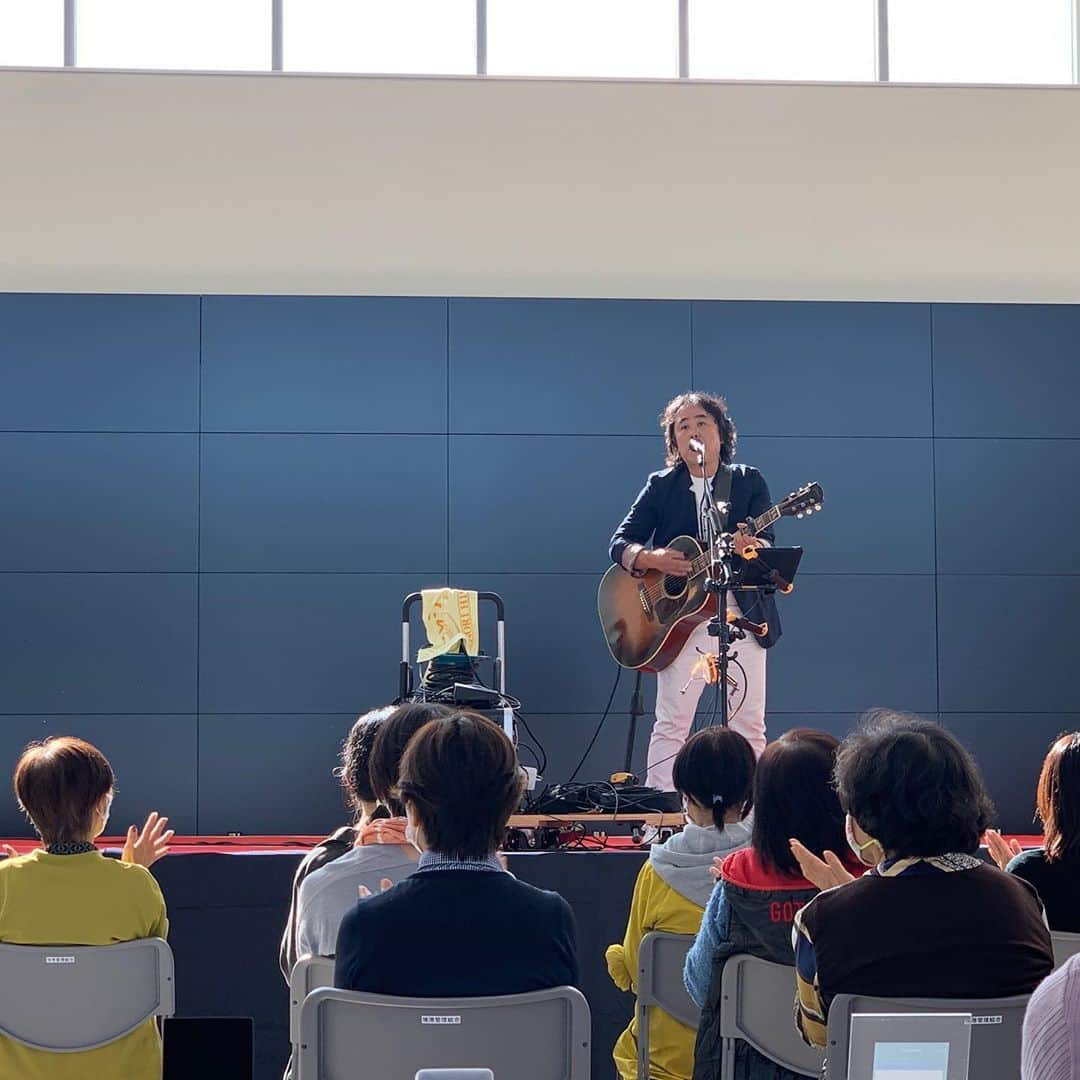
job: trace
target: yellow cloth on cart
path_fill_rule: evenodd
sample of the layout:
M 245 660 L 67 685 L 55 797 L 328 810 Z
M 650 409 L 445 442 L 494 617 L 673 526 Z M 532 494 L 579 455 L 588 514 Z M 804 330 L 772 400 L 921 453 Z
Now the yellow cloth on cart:
M 460 644 L 469 655 L 476 656 L 479 652 L 478 621 L 478 594 L 474 591 L 447 588 L 422 590 L 422 615 L 427 634 L 429 645 L 418 650 L 417 661 L 422 663 L 453 650 Z

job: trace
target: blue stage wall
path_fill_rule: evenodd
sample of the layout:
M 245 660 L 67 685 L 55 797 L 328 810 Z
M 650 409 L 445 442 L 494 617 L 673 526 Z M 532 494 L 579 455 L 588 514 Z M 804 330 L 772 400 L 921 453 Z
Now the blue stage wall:
M 26 741 L 57 731 L 83 734 L 103 746 L 119 772 L 118 826 L 155 805 L 183 832 L 324 832 L 343 817 L 330 769 L 353 714 L 396 694 L 400 603 L 405 592 L 442 583 L 499 591 L 507 600 L 509 685 L 549 753 L 548 778 L 564 780 L 579 758 L 609 696 L 615 673 L 595 621 L 594 594 L 611 530 L 662 453 L 655 416 L 666 398 L 690 386 L 727 393 L 741 433 L 739 458 L 762 467 L 777 498 L 810 479 L 826 487 L 826 512 L 805 522 L 782 522 L 779 539 L 807 548 L 798 590 L 783 602 L 786 637 L 770 657 L 770 733 L 809 723 L 842 734 L 865 706 L 888 705 L 939 715 L 979 756 L 1007 829 L 1030 830 L 1035 772 L 1051 737 L 1080 723 L 1071 671 L 1080 622 L 1080 579 L 1073 569 L 1078 512 L 1070 491 L 1080 471 L 1080 307 L 921 304 L 37 295 L 1 295 L 0 308 L 0 768 L 7 772 Z M 624 673 L 610 718 L 581 773 L 596 779 L 621 764 L 631 677 Z M 11 799 L 0 800 L 0 833 L 26 832 Z

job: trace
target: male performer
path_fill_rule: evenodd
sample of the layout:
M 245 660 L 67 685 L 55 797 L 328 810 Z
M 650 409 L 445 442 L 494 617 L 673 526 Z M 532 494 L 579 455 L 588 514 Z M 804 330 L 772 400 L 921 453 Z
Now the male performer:
M 707 531 L 699 513 L 707 483 L 711 497 L 717 489 L 717 473 L 722 469 L 731 469 L 730 510 L 720 521 L 729 532 L 772 506 L 768 486 L 759 471 L 747 465 L 732 465 L 737 434 L 722 397 L 697 392 L 682 394 L 668 402 L 659 421 L 666 445 L 668 467 L 651 475 L 612 538 L 609 549 L 612 560 L 635 575 L 654 568 L 668 575 L 685 576 L 689 564 L 683 553 L 663 546 L 677 536 L 688 535 L 704 539 Z M 696 627 L 675 659 L 657 674 L 656 718 L 648 751 L 647 785 L 666 791 L 672 790 L 673 760 L 688 735 L 705 682 L 690 675 L 702 653 L 717 651 L 717 639 L 708 635 L 707 620 Z M 768 634 L 759 640 L 751 635 L 733 644 L 738 664 L 732 663 L 728 671 L 738 682 L 729 699 L 736 708 L 729 725 L 748 739 L 757 756 L 765 749 L 765 696 L 766 650 L 778 640 L 781 630 L 773 596 L 737 591 L 728 594 L 728 610 L 768 625 Z M 765 528 L 756 538 L 739 540 L 759 547 L 773 543 L 773 530 Z M 704 476 L 699 465 L 699 450 L 691 447 L 691 440 L 704 451 Z

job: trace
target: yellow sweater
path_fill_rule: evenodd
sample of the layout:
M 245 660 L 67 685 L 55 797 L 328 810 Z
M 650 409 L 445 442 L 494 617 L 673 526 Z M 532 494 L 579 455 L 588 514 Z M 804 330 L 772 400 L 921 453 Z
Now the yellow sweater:
M 607 947 L 606 958 L 611 978 L 621 989 L 636 992 L 637 957 L 642 938 L 650 931 L 663 931 L 694 936 L 700 928 L 703 910 L 669 886 L 646 861 L 641 870 L 635 886 L 624 942 Z M 693 1071 L 695 1030 L 680 1023 L 657 1006 L 650 1006 L 650 1080 L 690 1080 Z M 623 1080 L 635 1080 L 637 1073 L 637 1021 L 635 1017 L 616 1043 L 613 1053 L 615 1063 Z
M 41 849 L 0 863 L 0 941 L 12 944 L 43 945 L 103 945 L 148 937 L 166 937 L 168 929 L 164 900 L 158 884 L 144 867 L 112 860 L 95 851 L 77 855 L 51 855 Z M 161 1044 L 153 1018 L 130 1034 L 105 1047 L 86 1052 L 57 1054 L 34 1050 L 0 1035 L 0 1079 L 36 1080 L 160 1080 L 162 1065 Z

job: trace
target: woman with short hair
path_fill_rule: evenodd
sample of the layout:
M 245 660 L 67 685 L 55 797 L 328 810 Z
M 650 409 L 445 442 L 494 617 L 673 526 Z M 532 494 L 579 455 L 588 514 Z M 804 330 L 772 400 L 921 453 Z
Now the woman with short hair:
M 429 997 L 501 995 L 575 984 L 578 976 L 573 915 L 563 897 L 519 881 L 505 870 L 498 856 L 510 815 L 517 808 L 524 786 L 513 745 L 500 728 L 479 714 L 461 712 L 430 721 L 411 738 L 401 763 L 396 792 L 405 808 L 410 838 L 421 854 L 414 874 L 385 891 L 358 901 L 342 921 L 336 948 L 335 987 L 392 995 Z
M 848 818 L 848 841 L 852 850 L 863 854 L 876 842 L 884 857 L 857 881 L 821 893 L 796 915 L 797 1024 L 807 1042 L 824 1047 L 828 1006 L 838 992 L 888 997 L 955 998 L 1003 997 L 1030 993 L 1053 968 L 1051 944 L 1038 895 L 1028 883 L 977 858 L 981 837 L 994 812 L 974 761 L 954 736 L 936 723 L 910 715 L 879 711 L 867 715 L 856 732 L 846 738 L 836 760 L 836 785 Z
M 1044 830 L 1043 846 L 1022 851 L 1017 841 L 1006 842 L 996 830 L 987 830 L 990 854 L 1003 869 L 1027 881 L 1035 887 L 1045 907 L 1047 920 L 1052 931 L 1080 933 L 1080 731 L 1061 735 L 1051 746 L 1042 766 L 1036 790 L 1037 813 Z
M 143 830 L 129 827 L 121 859 L 105 858 L 93 844 L 108 822 L 115 784 L 113 769 L 98 748 L 76 737 L 54 737 L 28 745 L 15 768 L 14 785 L 18 803 L 42 839 L 42 846 L 23 856 L 11 856 L 0 864 L 0 942 L 23 945 L 104 945 L 168 934 L 164 896 L 147 868 L 165 853 L 173 831 L 164 829 L 167 819 L 151 813 Z M 123 1077 L 127 1080 L 159 1080 L 162 1067 L 161 1040 L 152 1017 L 126 1036 L 98 1049 L 69 1053 L 54 1053 L 33 1049 L 0 1035 L 0 1076 L 31 1080 L 84 1080 L 88 1077 Z

